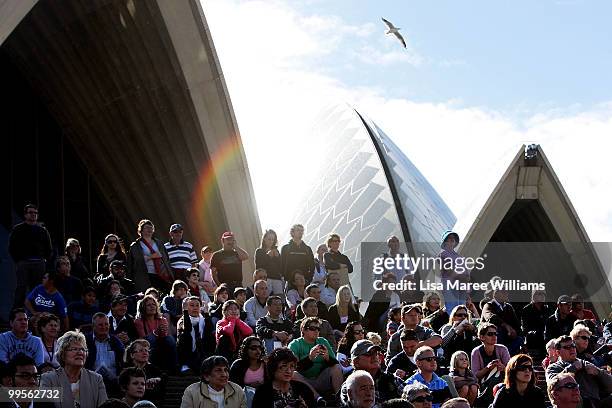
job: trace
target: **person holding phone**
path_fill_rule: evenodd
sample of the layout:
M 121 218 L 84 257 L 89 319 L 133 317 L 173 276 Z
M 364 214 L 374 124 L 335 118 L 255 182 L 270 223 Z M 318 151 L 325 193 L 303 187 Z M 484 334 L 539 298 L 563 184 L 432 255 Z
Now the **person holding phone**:
M 320 320 L 316 317 L 304 318 L 301 324 L 301 337 L 292 341 L 289 344 L 289 349 L 295 354 L 298 359 L 298 366 L 294 378 L 307 384 L 318 394 L 326 393 L 330 391 L 336 393 L 340 390 L 343 380 L 342 371 L 335 354 L 329 342 L 324 337 L 319 337 L 320 329 Z

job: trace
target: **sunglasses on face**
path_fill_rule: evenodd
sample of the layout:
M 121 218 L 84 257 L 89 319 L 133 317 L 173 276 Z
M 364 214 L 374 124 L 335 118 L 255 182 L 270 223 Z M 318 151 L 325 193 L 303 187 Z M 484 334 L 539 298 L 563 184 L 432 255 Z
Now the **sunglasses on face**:
M 488 332 L 484 335 L 491 337 L 493 337 L 497 336 L 497 332 Z
M 430 357 L 423 357 L 418 359 L 418 361 L 423 361 L 432 362 L 437 360 L 438 359 L 434 356 Z
M 516 368 L 517 371 L 533 371 L 533 367 L 530 365 L 518 365 Z
M 316 331 L 318 332 L 320 331 L 320 327 L 311 326 L 307 326 L 309 327 L 306 327 L 306 330 L 312 331 Z
M 432 395 L 428 395 L 426 396 L 421 396 L 411 399 L 410 403 L 411 402 L 422 403 L 426 401 L 431 402 L 433 401 L 433 397 Z
M 364 330 L 354 330 L 354 334 L 363 334 L 364 332 Z
M 107 243 L 105 244 L 113 244 L 113 243 L 115 244 L 119 241 L 115 240 L 110 240 L 105 242 Z
M 581 339 L 587 341 L 585 340 L 589 340 L 589 336 L 577 336 L 578 339 Z
M 572 344 L 561 346 L 562 349 L 568 350 L 575 349 L 576 347 L 576 345 L 572 343 Z
M 555 386 L 555 390 L 558 390 L 564 388 L 571 390 L 575 389 L 579 389 L 579 384 L 575 382 L 568 382 L 564 384 L 556 387 Z
M 456 316 L 454 317 L 463 318 L 467 317 L 467 314 L 462 313 L 458 313 L 454 315 Z

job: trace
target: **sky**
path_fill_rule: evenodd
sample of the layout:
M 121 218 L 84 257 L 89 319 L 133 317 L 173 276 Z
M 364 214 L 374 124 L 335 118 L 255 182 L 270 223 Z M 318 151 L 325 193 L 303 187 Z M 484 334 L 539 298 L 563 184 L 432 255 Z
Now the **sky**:
M 612 148 L 612 30 L 606 16 L 612 15 L 612 2 L 575 0 L 496 2 L 485 1 L 455 2 L 335 0 L 271 1 L 203 0 L 203 6 L 235 112 L 253 184 L 262 227 L 284 232 L 294 219 L 295 211 L 317 178 L 324 142 L 312 133 L 315 117 L 327 106 L 345 102 L 373 120 L 395 142 L 435 188 L 458 218 L 458 223 L 468 226 L 522 144 L 540 143 L 592 241 L 612 242 L 612 176 L 607 166 Z M 408 48 L 386 34 L 382 16 L 400 27 Z

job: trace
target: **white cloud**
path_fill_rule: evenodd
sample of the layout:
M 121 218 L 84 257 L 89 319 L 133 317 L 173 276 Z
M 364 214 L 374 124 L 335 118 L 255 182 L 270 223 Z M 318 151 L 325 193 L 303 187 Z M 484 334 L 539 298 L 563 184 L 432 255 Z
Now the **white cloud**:
M 363 86 L 350 88 L 330 73 L 331 56 L 341 52 L 353 57 L 369 53 L 389 63 L 412 64 L 420 58 L 423 65 L 426 58 L 407 52 L 399 56 L 390 44 L 382 44 L 386 37 L 371 40 L 382 46 L 378 49 L 368 45 L 364 39 L 377 34 L 378 26 L 374 24 L 351 25 L 339 16 L 301 15 L 286 3 L 258 1 L 206 0 L 203 5 L 226 80 L 246 150 L 263 227 L 284 230 L 291 220 L 292 208 L 309 188 L 316 176 L 321 144 L 310 133 L 313 117 L 328 103 L 345 101 L 358 107 L 387 133 L 424 174 L 459 218 L 466 214 L 474 214 L 475 196 L 489 193 L 523 142 L 534 141 L 541 144 L 593 241 L 612 241 L 612 180 L 607 164 L 612 145 L 612 105 L 603 105 L 587 111 L 579 106 L 542 110 L 522 119 L 481 107 L 464 107 L 460 100 L 436 104 L 386 98 L 387 91 L 367 84 L 367 75 L 371 65 L 358 65 L 359 58 L 341 63 L 356 69 L 364 69 Z

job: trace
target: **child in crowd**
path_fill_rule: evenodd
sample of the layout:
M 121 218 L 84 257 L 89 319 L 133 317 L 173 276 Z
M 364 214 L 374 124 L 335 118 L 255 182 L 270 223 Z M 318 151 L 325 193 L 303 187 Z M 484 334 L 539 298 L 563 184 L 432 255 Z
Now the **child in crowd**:
M 558 350 L 556 348 L 556 339 L 551 339 L 546 345 L 547 356 L 546 356 L 542 362 L 542 367 L 543 367 L 545 371 L 549 365 L 557 361 L 559 356 Z
M 459 397 L 466 398 L 472 407 L 478 393 L 479 388 L 477 379 L 470 369 L 469 364 L 469 358 L 466 352 L 460 350 L 455 352 L 451 357 L 450 362 L 451 368 L 449 374 L 453 381 Z
M 163 315 L 170 323 L 170 330 L 173 335 L 175 334 L 178 320 L 183 317 L 183 299 L 186 298 L 188 289 L 186 283 L 180 280 L 175 280 L 172 286 L 171 295 L 170 294 L 164 297 L 161 304 L 160 309 Z
M 390 309 L 388 313 L 388 322 L 386 328 L 386 332 L 389 339 L 398 329 L 400 325 L 401 321 L 401 307 L 395 307 Z

